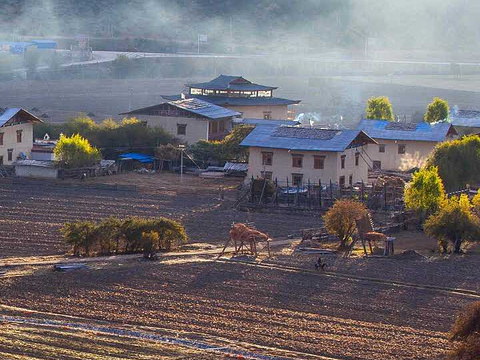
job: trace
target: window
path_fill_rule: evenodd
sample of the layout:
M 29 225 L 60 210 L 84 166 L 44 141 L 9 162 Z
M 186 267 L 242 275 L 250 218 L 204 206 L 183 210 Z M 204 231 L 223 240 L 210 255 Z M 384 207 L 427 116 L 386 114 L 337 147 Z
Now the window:
M 22 141 L 22 134 L 23 130 L 18 130 L 16 131 L 17 139 L 17 143 L 21 143 Z
M 219 132 L 224 132 L 225 130 L 225 120 L 221 120 L 220 122 L 219 120 L 219 126 L 218 124 L 219 130 L 218 128 Z
M 271 111 L 264 111 L 263 114 L 263 118 L 269 120 L 271 119 Z
M 293 175 L 292 173 L 292 185 L 295 186 L 302 186 L 303 180 L 303 174 L 298 174 L 294 173 Z
M 353 184 L 353 175 L 349 175 L 349 185 L 352 186 Z
M 314 156 L 314 169 L 324 169 L 325 156 Z
M 0 156 L 0 165 L 3 165 L 3 156 Z
M 273 174 L 271 171 L 262 171 L 261 174 L 262 178 L 268 180 L 272 180 Z
M 258 91 L 258 97 L 270 97 L 272 96 L 272 92 L 270 91 Z
M 345 186 L 345 176 L 341 176 L 339 179 L 339 184 L 340 188 L 344 188 Z
M 204 89 L 206 90 L 203 90 L 203 95 L 211 95 L 215 93 L 215 90 L 208 89 Z
M 194 88 L 190 88 L 190 94 L 193 95 L 202 95 L 202 89 Z
M 273 153 L 271 152 L 262 152 L 262 165 L 272 165 L 273 163 Z
M 398 154 L 405 154 L 406 152 L 406 145 L 404 144 L 399 144 L 398 147 Z
M 210 134 L 215 133 L 219 132 L 218 131 L 218 123 L 216 122 L 210 122 L 209 125 L 209 132 Z
M 8 154 L 7 158 L 9 162 L 11 162 L 13 158 L 13 149 L 8 149 L 7 152 L 7 156 Z
M 303 164 L 303 155 L 299 154 L 292 154 L 292 167 L 301 168 L 302 168 Z
M 344 169 L 345 167 L 345 163 L 346 155 L 342 155 L 341 158 L 341 169 Z
M 4 133 L 0 133 L 0 146 L 4 145 L 3 144 L 3 141 Z
M 360 154 L 361 153 L 357 152 L 355 154 L 355 166 L 359 166 L 359 162 Z
M 186 135 L 186 130 L 187 124 L 177 124 L 177 135 Z
M 373 170 L 380 170 L 381 168 L 381 161 L 373 161 Z
M 385 144 L 379 144 L 379 153 L 385 153 Z

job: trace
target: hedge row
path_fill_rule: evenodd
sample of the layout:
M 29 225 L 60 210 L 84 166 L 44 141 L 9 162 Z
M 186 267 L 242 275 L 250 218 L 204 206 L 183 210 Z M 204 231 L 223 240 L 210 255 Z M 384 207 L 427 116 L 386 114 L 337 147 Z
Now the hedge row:
M 123 220 L 114 217 L 110 217 L 100 222 L 86 221 L 77 221 L 70 223 L 65 223 L 61 230 L 65 241 L 71 248 L 72 253 L 76 256 L 85 255 L 83 256 L 140 253 L 143 252 L 147 257 L 158 251 L 169 251 L 187 242 L 187 236 L 184 228 L 180 223 L 163 217 L 152 219 L 146 219 L 135 217 L 127 218 Z

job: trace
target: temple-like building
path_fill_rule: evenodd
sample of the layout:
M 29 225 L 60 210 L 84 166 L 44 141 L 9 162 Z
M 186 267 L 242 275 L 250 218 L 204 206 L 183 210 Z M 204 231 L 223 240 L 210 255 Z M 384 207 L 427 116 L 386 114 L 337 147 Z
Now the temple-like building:
M 220 106 L 242 113 L 242 117 L 246 118 L 267 119 L 292 119 L 296 116 L 291 106 L 298 104 L 301 100 L 291 100 L 282 98 L 274 97 L 273 92 L 278 87 L 267 86 L 256 84 L 249 81 L 240 76 L 233 76 L 221 75 L 209 82 L 193 84 L 185 84 L 188 89 L 187 94 L 169 95 L 162 95 L 166 100 L 173 101 L 182 99 L 182 96 L 186 98 L 195 98 Z

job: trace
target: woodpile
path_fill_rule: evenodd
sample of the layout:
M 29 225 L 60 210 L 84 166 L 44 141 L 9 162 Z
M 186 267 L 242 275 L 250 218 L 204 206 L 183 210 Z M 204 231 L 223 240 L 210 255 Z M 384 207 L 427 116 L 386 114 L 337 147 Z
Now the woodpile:
M 397 176 L 381 176 L 379 177 L 378 177 L 374 184 L 375 191 L 379 191 L 383 189 L 386 185 L 387 188 L 404 188 L 405 186 L 405 181 L 401 178 Z

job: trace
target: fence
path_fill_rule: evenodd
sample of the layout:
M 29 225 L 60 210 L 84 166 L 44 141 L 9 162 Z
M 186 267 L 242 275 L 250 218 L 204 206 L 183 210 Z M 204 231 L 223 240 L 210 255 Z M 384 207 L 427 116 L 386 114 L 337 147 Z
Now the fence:
M 291 208 L 318 210 L 328 209 L 338 199 L 352 199 L 363 202 L 368 208 L 376 210 L 395 211 L 401 211 L 404 207 L 404 201 L 403 197 L 404 191 L 403 187 L 383 185 L 379 186 L 366 185 L 362 182 L 348 187 L 341 187 L 337 183 L 329 182 L 323 185 L 321 181 L 317 183 L 298 183 L 294 185 L 288 182 L 272 181 L 264 179 L 252 179 L 248 189 L 238 197 L 238 203 L 250 208 L 254 207 Z

